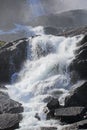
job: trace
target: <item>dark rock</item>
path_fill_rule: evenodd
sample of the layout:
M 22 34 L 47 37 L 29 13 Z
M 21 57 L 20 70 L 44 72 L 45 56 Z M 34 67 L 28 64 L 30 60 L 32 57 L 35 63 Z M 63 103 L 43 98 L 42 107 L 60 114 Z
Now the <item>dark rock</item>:
M 35 115 L 35 119 L 36 118 L 39 120 L 41 120 L 39 114 L 37 112 Z
M 83 34 L 86 35 L 87 33 L 87 26 L 80 26 L 82 27 L 70 28 L 66 30 L 65 28 L 65 30 L 60 32 L 61 33 L 57 35 L 63 36 L 67 36 L 66 37 L 70 36 L 70 37 Z
M 5 82 L 5 83 L 10 81 L 10 79 L 13 73 L 18 72 L 21 68 L 21 66 L 26 58 L 27 53 L 26 48 L 27 50 L 27 39 L 20 39 L 22 40 L 18 40 L 13 42 L 7 43 L 2 47 L 0 49 L 0 82 Z
M 64 126 L 62 130 L 75 130 L 82 129 L 80 130 L 87 129 L 87 118 L 86 120 L 82 120 L 78 122 L 70 124 L 71 125 L 66 125 L 65 128 Z
M 47 120 L 54 119 L 55 118 L 54 113 L 55 108 L 54 110 L 50 110 L 47 114 L 46 118 Z
M 4 86 L 6 85 L 1 84 L 0 87 L 0 89 L 6 90 L 8 89 Z
M 72 91 L 71 89 L 69 93 L 71 94 L 69 95 L 65 98 L 65 105 L 66 107 L 73 106 L 85 106 L 86 108 L 87 104 L 87 99 L 86 101 L 87 97 L 87 81 L 79 81 L 77 84 L 72 87 Z
M 47 106 L 49 110 L 53 110 L 59 108 L 60 107 L 58 99 L 54 98 L 53 98 L 48 102 Z
M 17 128 L 19 128 L 19 123 L 22 119 L 22 116 L 18 114 L 10 114 L 4 113 L 6 114 L 1 114 L 0 117 L 0 130 L 13 130 Z
M 73 70 L 77 72 L 81 80 L 82 79 L 87 79 L 87 35 L 85 35 L 83 39 L 78 43 L 77 44 L 78 47 L 75 51 L 75 57 L 71 64 L 70 63 L 70 67 L 69 67 L 71 72 L 72 70 L 73 72 Z
M 55 110 L 54 115 L 55 117 L 61 120 L 61 122 L 69 123 L 73 123 L 79 121 L 84 118 L 84 116 L 86 113 L 86 108 L 82 107 L 66 107 L 68 108 L 63 108 L 57 109 Z
M 57 130 L 57 128 L 55 127 L 41 127 L 40 130 Z
M 50 102 L 50 101 L 52 98 L 52 96 L 48 96 L 46 97 L 42 100 L 46 103 Z
M 77 82 L 79 79 L 80 78 L 78 73 L 75 72 L 77 71 L 71 71 L 70 74 L 70 82 L 73 86 L 76 82 L 77 84 Z
M 82 40 L 78 43 L 76 44 L 79 46 L 84 45 L 87 41 L 87 35 L 85 35 Z
M 62 33 L 62 29 L 57 29 L 56 27 L 48 26 L 49 27 L 44 27 L 44 31 L 46 35 L 47 34 L 58 35 L 61 31 Z
M 54 118 L 54 110 L 60 107 L 59 102 L 57 98 L 53 98 L 53 96 L 48 103 L 47 106 L 47 107 L 49 110 L 48 114 L 47 112 L 47 117 L 45 118 L 49 119 Z
M 7 92 L 4 92 L 0 91 L 0 111 L 1 115 L 3 113 L 19 113 L 23 112 L 23 108 L 22 104 L 15 101 L 11 99 L 10 98 Z

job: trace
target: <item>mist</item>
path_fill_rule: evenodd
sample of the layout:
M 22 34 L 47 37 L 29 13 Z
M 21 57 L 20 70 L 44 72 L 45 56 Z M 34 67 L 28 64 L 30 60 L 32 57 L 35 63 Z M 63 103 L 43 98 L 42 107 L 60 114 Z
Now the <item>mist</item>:
M 59 13 L 70 10 L 79 9 L 87 9 L 87 0 L 0 0 L 0 28 L 3 29 L 5 27 L 5 29 L 7 29 L 13 27 L 15 23 L 20 24 L 25 24 L 29 23 L 29 21 L 35 20 L 33 19 L 40 16 L 52 14 Z M 4 25 L 8 25 L 9 26 L 4 27 L 6 26 Z
M 59 13 L 65 11 L 77 9 L 87 9 L 87 0 L 41 0 L 42 3 L 46 11 L 46 12 L 53 13 Z

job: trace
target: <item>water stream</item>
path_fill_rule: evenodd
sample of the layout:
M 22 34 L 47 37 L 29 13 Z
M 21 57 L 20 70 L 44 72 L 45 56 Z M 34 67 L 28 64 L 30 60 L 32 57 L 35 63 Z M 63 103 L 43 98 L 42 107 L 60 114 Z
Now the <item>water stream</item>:
M 44 111 L 46 108 L 47 101 L 46 99 L 51 96 L 54 96 L 59 98 L 61 105 L 63 102 L 63 98 L 68 92 L 68 88 L 72 87 L 71 86 L 70 81 L 70 77 L 68 69 L 68 67 L 74 57 L 74 51 L 76 47 L 76 43 L 80 40 L 81 40 L 82 36 L 68 37 L 48 35 L 46 35 L 42 33 L 41 35 L 33 38 L 28 38 L 29 42 L 27 50 L 27 59 L 24 64 L 21 71 L 18 75 L 18 77 L 17 81 L 12 83 L 12 85 L 7 85 L 7 86 L 9 90 L 9 94 L 13 99 L 18 101 L 22 103 L 24 107 L 23 120 L 21 121 L 19 130 L 39 130 L 39 127 L 44 126 L 57 126 L 60 130 L 61 128 L 58 120 L 47 120 L 46 122 L 46 115 Z M 41 120 L 39 122 L 39 120 L 35 118 L 37 112 Z M 58 95 L 59 90 L 61 93 Z M 14 79 L 11 80 L 15 81 Z

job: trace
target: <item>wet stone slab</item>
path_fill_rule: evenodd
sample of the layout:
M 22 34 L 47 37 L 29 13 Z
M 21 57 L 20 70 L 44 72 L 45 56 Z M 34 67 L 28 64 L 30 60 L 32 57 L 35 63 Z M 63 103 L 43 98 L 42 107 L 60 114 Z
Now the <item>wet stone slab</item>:
M 57 128 L 55 127 L 42 127 L 38 130 L 57 130 Z

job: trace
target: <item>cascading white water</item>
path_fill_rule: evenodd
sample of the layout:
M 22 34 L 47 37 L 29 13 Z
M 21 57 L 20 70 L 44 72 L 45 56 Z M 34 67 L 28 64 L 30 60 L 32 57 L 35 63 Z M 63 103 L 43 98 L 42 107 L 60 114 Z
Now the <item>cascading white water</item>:
M 60 91 L 63 93 L 59 96 L 61 97 L 63 94 L 67 94 L 67 92 L 66 88 L 70 87 L 70 79 L 68 71 L 68 66 L 74 57 L 74 50 L 76 47 L 76 41 L 77 43 L 80 39 L 81 41 L 82 36 L 76 37 L 71 37 L 66 38 L 61 36 L 45 35 L 41 35 L 33 38 L 29 38 L 29 45 L 27 51 L 29 51 L 28 53 L 28 57 L 20 73 L 19 74 L 18 82 L 7 86 L 9 89 L 9 93 L 11 97 L 12 98 L 22 103 L 24 107 L 23 119 L 21 123 L 20 124 L 20 130 L 34 130 L 34 128 L 38 130 L 39 127 L 42 126 L 58 126 L 58 121 L 52 120 L 50 120 L 46 121 L 46 116 L 44 112 L 45 107 L 47 103 L 46 101 L 45 101 L 47 97 L 52 96 L 54 92 Z M 41 121 L 37 121 L 39 120 L 35 118 L 36 113 L 38 113 L 38 114 L 41 119 Z

